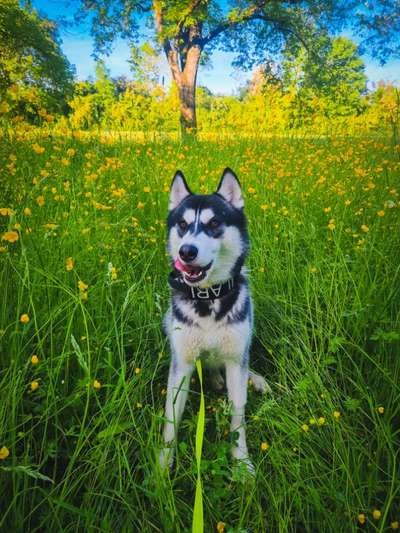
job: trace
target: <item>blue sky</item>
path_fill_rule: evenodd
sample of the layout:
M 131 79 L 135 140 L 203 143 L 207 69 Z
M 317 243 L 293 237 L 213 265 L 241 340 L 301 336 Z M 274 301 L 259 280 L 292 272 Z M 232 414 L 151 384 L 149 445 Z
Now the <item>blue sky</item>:
M 198 79 L 198 83 L 206 86 L 214 93 L 233 94 L 249 77 L 251 73 L 238 71 L 231 67 L 231 62 L 234 55 L 217 51 L 212 55 L 212 68 L 204 68 L 200 67 Z M 94 61 L 91 55 L 93 51 L 93 42 L 86 28 L 61 30 L 62 48 L 71 63 L 75 65 L 78 78 L 83 79 L 94 75 Z M 369 56 L 363 56 L 366 67 L 366 71 L 370 84 L 382 80 L 400 83 L 400 60 L 390 61 L 385 65 L 381 66 Z M 129 48 L 126 42 L 119 40 L 115 42 L 112 54 L 105 59 L 106 64 L 110 71 L 112 76 L 127 75 L 129 78 L 129 66 L 127 62 L 129 55 Z M 33 0 L 32 4 L 37 9 L 51 18 L 56 19 L 61 16 L 70 19 L 72 8 L 67 9 L 64 0 Z M 169 72 L 167 64 L 163 61 L 161 71 L 167 83 L 169 79 Z

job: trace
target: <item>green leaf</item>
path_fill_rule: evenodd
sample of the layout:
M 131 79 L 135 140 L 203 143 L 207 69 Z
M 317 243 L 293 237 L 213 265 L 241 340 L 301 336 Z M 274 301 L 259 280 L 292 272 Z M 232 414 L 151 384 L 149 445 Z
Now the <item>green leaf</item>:
M 52 479 L 47 476 L 43 474 L 38 470 L 30 466 L 19 465 L 15 466 L 1 466 L 0 468 L 5 471 L 12 472 L 21 473 L 33 478 L 52 483 L 55 483 Z
M 73 334 L 71 334 L 71 343 L 78 360 L 79 364 L 84 371 L 87 377 L 88 375 L 89 377 L 89 369 L 84 358 L 81 350 Z

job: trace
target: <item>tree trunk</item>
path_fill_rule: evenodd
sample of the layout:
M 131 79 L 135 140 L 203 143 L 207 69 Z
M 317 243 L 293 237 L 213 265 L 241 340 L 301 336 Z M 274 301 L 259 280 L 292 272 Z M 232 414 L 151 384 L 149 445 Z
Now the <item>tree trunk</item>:
M 196 107 L 195 96 L 196 88 L 195 83 L 190 83 L 184 82 L 178 87 L 180 104 L 180 121 L 181 131 L 182 135 L 192 134 L 196 134 L 197 127 L 196 112 Z

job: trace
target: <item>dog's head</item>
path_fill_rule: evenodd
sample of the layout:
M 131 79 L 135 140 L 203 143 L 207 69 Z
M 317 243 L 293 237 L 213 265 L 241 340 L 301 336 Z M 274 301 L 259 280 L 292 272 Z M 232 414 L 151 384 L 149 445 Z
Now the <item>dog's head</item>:
M 234 172 L 227 167 L 223 173 L 218 189 L 213 195 L 196 195 L 191 192 L 181 171 L 176 172 L 171 187 L 169 203 L 168 226 L 168 250 L 175 269 L 181 271 L 186 283 L 193 286 L 204 287 L 223 282 L 240 272 L 248 249 L 248 237 L 244 212 L 244 203 L 240 184 Z

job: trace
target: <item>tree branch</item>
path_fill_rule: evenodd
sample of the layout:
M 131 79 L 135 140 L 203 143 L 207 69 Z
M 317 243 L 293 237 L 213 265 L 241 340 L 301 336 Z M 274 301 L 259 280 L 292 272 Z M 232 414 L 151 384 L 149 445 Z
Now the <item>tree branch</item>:
M 233 20 L 228 19 L 224 21 L 215 28 L 208 33 L 202 40 L 202 46 L 204 46 L 216 37 L 225 31 L 237 25 L 252 19 L 259 9 L 261 11 L 265 7 L 269 0 L 258 0 L 253 6 L 246 9 Z

